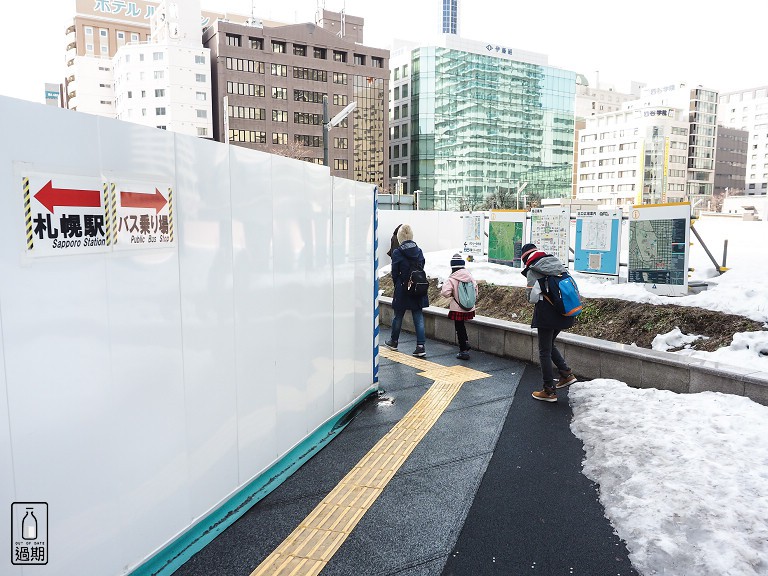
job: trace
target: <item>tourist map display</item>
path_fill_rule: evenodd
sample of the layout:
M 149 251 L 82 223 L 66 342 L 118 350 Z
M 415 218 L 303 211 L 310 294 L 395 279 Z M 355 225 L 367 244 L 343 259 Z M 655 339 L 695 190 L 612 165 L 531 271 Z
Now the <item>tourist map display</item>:
M 614 276 L 618 279 L 619 270 L 620 238 L 622 212 L 620 208 L 611 210 L 586 210 L 577 212 L 576 219 L 574 270 L 580 272 Z
M 687 294 L 689 232 L 690 228 L 690 204 L 685 203 L 660 205 L 643 205 L 635 206 L 630 219 L 629 234 L 628 282 L 643 283 L 649 291 L 665 295 L 678 296 Z
M 531 228 L 530 241 L 535 244 L 541 250 L 557 257 L 568 268 L 570 258 L 569 249 L 570 211 L 568 207 L 553 206 L 551 207 L 535 208 L 531 209 Z
M 526 211 L 510 210 L 491 211 L 489 226 L 488 255 L 488 262 L 506 265 L 521 269 L 521 249 L 523 244 L 524 228 L 526 217 Z

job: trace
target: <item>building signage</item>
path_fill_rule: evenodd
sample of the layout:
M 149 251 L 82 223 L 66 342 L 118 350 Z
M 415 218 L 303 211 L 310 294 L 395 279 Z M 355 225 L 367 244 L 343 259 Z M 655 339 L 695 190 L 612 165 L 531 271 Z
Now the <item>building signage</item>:
M 168 184 L 159 185 L 155 182 L 123 180 L 115 184 L 114 196 L 116 223 L 115 227 L 116 239 L 115 247 L 121 249 L 157 247 L 173 243 L 172 198 L 172 189 Z

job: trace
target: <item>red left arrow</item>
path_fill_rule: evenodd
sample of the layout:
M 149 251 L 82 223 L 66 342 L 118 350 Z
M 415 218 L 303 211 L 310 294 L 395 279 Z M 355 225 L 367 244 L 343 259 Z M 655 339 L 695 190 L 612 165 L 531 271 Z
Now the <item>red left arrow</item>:
M 55 206 L 66 207 L 101 207 L 101 193 L 97 190 L 62 189 L 53 187 L 51 180 L 33 196 L 53 214 Z
M 166 198 L 156 189 L 154 194 L 150 193 L 142 193 L 122 191 L 120 193 L 121 206 L 125 208 L 146 208 L 155 209 L 158 214 L 167 203 Z

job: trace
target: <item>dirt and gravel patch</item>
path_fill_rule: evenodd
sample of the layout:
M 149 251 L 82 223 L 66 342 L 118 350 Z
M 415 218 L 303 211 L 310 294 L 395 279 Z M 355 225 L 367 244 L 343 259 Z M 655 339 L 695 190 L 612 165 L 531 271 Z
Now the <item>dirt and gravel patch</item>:
M 645 348 L 651 348 L 652 341 L 658 334 L 665 334 L 677 327 L 685 334 L 708 337 L 696 341 L 689 347 L 703 351 L 712 351 L 731 345 L 734 333 L 763 330 L 763 324 L 744 317 L 693 307 L 670 304 L 658 305 L 607 298 L 585 298 L 584 310 L 568 332 L 625 344 L 633 344 Z M 533 308 L 526 300 L 524 288 L 491 284 L 480 280 L 477 313 L 484 316 L 530 325 Z M 429 299 L 432 306 L 448 308 L 449 300 L 440 295 L 436 279 L 432 278 L 430 282 Z M 380 286 L 384 296 L 392 297 L 392 286 L 391 277 L 380 278 Z

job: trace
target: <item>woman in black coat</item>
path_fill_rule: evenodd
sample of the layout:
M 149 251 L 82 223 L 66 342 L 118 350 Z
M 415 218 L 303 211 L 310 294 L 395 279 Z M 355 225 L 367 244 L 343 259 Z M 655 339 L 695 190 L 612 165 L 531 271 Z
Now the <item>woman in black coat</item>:
M 394 313 L 394 317 L 392 321 L 390 339 L 385 342 L 385 346 L 396 351 L 398 347 L 398 341 L 404 315 L 407 309 L 411 311 L 416 334 L 417 345 L 413 355 L 419 357 L 426 357 L 425 346 L 425 325 L 422 309 L 429 306 L 428 296 L 415 296 L 407 291 L 407 287 L 411 271 L 417 269 L 424 269 L 425 259 L 422 251 L 413 240 L 413 233 L 411 228 L 408 224 L 400 225 L 397 235 L 399 246 L 393 250 L 391 255 L 392 261 L 391 270 L 394 287 L 392 306 Z

